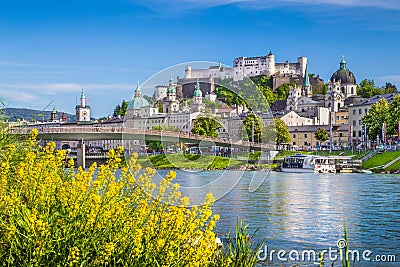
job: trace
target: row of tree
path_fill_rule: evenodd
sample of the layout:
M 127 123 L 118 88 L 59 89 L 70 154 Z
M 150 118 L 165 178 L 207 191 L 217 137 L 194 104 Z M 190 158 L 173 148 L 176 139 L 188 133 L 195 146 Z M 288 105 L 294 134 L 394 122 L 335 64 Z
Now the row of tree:
M 281 119 L 277 118 L 273 119 L 270 124 L 266 125 L 260 116 L 250 112 L 242 122 L 239 128 L 238 137 L 242 139 L 257 143 L 274 143 L 279 144 L 288 143 L 292 140 L 287 126 Z M 203 115 L 194 120 L 194 125 L 191 131 L 194 134 L 212 137 L 218 137 L 218 130 L 222 128 L 219 118 L 211 115 Z
M 360 83 L 357 87 L 357 95 L 358 95 L 364 98 L 369 98 L 375 95 L 385 94 L 396 93 L 397 91 L 397 87 L 391 83 L 390 82 L 386 82 L 384 86 L 380 87 L 375 85 L 375 84 L 374 80 L 365 79 L 360 82 Z

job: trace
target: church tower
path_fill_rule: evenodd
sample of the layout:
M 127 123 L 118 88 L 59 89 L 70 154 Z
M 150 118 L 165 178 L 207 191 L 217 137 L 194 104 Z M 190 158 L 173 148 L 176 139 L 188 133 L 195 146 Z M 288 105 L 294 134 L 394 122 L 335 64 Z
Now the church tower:
M 303 81 L 302 90 L 302 95 L 308 97 L 312 97 L 312 87 L 310 81 L 309 75 L 308 73 L 308 69 L 307 65 L 306 65 L 304 77 Z
M 51 121 L 54 122 L 59 121 L 58 114 L 57 109 L 56 111 L 55 105 L 51 113 Z
M 290 111 L 293 110 L 297 110 L 298 105 L 298 101 L 302 96 L 302 90 L 299 86 L 295 85 L 293 86 L 295 87 L 290 88 L 289 93 L 289 97 L 288 95 L 286 109 Z
M 194 112 L 204 112 L 205 110 L 205 106 L 202 102 L 203 94 L 202 96 L 202 91 L 200 90 L 200 86 L 199 82 L 197 82 L 193 93 L 193 103 L 191 106 L 191 110 Z
M 80 100 L 80 105 L 77 105 L 76 108 L 76 112 L 77 122 L 89 122 L 90 120 L 90 106 L 86 105 L 86 99 L 83 88 L 82 90 Z
M 165 113 L 169 113 L 178 112 L 179 110 L 179 101 L 176 100 L 176 89 L 173 82 L 172 78 L 172 74 L 170 77 L 169 84 L 167 88 L 167 94 L 165 98 L 162 102 L 163 108 L 163 112 Z

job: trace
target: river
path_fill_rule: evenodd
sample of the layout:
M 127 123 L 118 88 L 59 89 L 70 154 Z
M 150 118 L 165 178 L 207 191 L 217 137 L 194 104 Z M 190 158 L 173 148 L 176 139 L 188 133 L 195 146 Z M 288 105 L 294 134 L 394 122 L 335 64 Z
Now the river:
M 288 251 L 294 249 L 301 251 L 311 249 L 319 250 L 328 248 L 337 249 L 337 241 L 343 237 L 343 225 L 346 220 L 349 237 L 349 248 L 359 250 L 361 260 L 354 266 L 398 266 L 400 259 L 400 175 L 336 174 L 297 174 L 276 172 L 256 174 L 266 179 L 253 182 L 257 185 L 261 184 L 255 192 L 255 185 L 250 186 L 254 190 L 248 190 L 255 172 L 219 171 L 191 171 L 177 170 L 176 182 L 181 184 L 183 192 L 191 197 L 195 203 L 200 201 L 210 190 L 216 197 L 213 211 L 222 217 L 217 225 L 218 234 L 222 236 L 229 231 L 234 232 L 237 219 L 242 220 L 246 223 L 250 234 L 257 230 L 254 239 L 266 243 L 270 254 L 271 249 Z M 376 255 L 396 255 L 397 263 L 365 262 L 369 259 L 374 261 Z M 296 262 L 283 262 L 272 255 L 273 262 L 268 266 L 293 266 Z M 360 254 L 369 249 L 373 254 L 364 261 Z M 159 174 L 163 175 L 167 172 L 160 169 Z M 312 263 L 298 266 L 312 266 Z

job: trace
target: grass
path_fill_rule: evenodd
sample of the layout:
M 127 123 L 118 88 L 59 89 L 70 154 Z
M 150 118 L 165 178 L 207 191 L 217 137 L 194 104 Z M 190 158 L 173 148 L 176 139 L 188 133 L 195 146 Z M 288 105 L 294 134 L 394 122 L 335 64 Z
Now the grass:
M 399 156 L 400 156 L 400 151 L 397 151 L 393 152 L 386 152 L 379 154 L 376 155 L 366 161 L 362 163 L 362 167 L 363 169 L 367 169 L 379 166 L 384 165 L 388 163 L 393 160 Z M 395 163 L 395 164 L 390 167 L 392 167 L 396 165 L 398 166 L 399 163 Z
M 245 162 L 234 159 L 226 158 L 218 156 L 208 155 L 184 154 L 170 154 L 166 155 L 155 155 L 147 157 L 139 158 L 138 162 L 144 167 L 151 166 L 157 169 L 204 169 L 213 170 L 229 168 L 238 168 L 241 166 L 246 164 Z

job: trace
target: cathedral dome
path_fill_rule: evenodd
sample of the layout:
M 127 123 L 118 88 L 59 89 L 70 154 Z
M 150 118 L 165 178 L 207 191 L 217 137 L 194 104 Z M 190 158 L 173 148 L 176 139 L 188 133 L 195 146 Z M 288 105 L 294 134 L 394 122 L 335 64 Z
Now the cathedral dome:
M 340 69 L 338 70 L 334 73 L 333 74 L 330 80 L 333 82 L 341 81 L 342 84 L 356 84 L 356 80 L 354 74 L 346 68 L 346 63 L 343 57 L 342 60 L 340 63 Z
M 131 108 L 134 109 L 139 109 L 145 106 L 148 106 L 149 104 L 148 102 L 145 98 L 141 97 L 134 97 L 132 101 L 131 102 Z
M 146 99 L 142 97 L 140 88 L 139 83 L 135 91 L 135 95 L 133 99 L 132 99 L 130 103 L 130 107 L 128 108 L 136 109 L 140 109 L 145 106 L 148 106 L 149 104 L 149 103 Z

